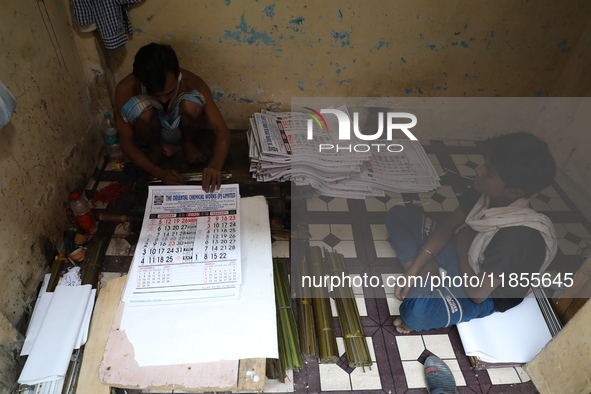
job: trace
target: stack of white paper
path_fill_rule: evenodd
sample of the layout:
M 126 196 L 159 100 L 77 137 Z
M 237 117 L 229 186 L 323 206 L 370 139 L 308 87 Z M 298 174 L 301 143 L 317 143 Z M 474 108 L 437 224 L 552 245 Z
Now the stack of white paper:
M 36 385 L 39 392 L 48 393 L 61 391 L 74 348 L 77 349 L 86 342 L 89 324 L 94 302 L 95 289 L 93 291 L 90 284 L 82 286 L 57 286 L 54 293 L 49 293 L 42 291 L 27 334 L 26 344 L 21 355 L 29 355 L 18 381 L 20 384 Z
M 312 119 L 309 114 L 299 112 L 277 113 L 263 111 L 252 116 L 248 133 L 250 168 L 254 178 L 261 182 L 293 180 L 296 185 L 311 185 L 322 195 L 337 197 L 356 198 L 363 198 L 367 196 L 383 196 L 385 191 L 402 192 L 427 192 L 439 187 L 439 178 L 421 145 L 416 141 L 398 139 L 389 141 L 381 140 L 365 141 L 357 140 L 352 133 L 352 140 L 343 145 L 343 141 L 338 141 L 338 120 L 334 114 L 323 115 L 327 123 L 321 126 L 313 122 L 313 138 L 308 140 L 308 120 Z M 387 151 L 386 146 L 398 144 L 404 148 L 401 152 Z M 346 107 L 340 107 L 339 110 L 348 113 Z

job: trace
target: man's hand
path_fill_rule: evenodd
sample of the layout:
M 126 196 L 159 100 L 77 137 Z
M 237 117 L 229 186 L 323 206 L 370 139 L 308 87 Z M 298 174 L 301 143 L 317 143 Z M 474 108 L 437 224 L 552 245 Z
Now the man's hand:
M 394 295 L 398 300 L 403 301 L 410 290 L 412 284 L 409 278 L 412 276 L 418 276 L 420 271 L 416 266 L 415 261 L 405 263 L 407 264 L 403 264 L 404 274 L 403 274 L 406 278 L 406 286 L 402 287 L 396 286 L 395 289 Z
M 160 178 L 165 185 L 181 185 L 186 184 L 186 182 L 182 176 L 181 174 L 174 170 L 163 170 L 162 174 Z
M 211 167 L 207 167 L 203 170 L 202 177 L 202 189 L 207 193 L 211 193 L 215 191 L 220 189 L 221 183 L 221 171 L 217 169 Z

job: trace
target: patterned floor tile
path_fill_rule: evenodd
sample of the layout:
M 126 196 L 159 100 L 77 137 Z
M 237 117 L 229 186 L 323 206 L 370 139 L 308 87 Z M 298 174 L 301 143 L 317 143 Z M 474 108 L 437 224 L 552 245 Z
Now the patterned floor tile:
M 456 209 L 458 205 L 457 197 L 452 187 L 450 186 L 441 186 L 436 191 L 428 193 L 419 193 L 419 199 L 424 202 L 423 209 L 427 212 L 450 212 Z
M 416 388 L 425 388 L 426 384 L 424 372 L 424 365 L 419 362 L 415 360 L 416 361 L 402 361 L 404 371 L 404 375 L 409 389 Z
M 525 370 L 521 367 L 516 367 L 515 369 L 520 378 L 523 383 L 531 381 L 531 379 L 530 377 Z
M 558 246 L 561 252 L 566 255 L 576 255 L 580 253 L 581 249 L 587 247 L 591 242 L 591 236 L 584 226 L 580 223 L 566 223 L 556 224 L 555 222 L 554 226 L 558 240 Z
M 351 384 L 349 374 L 345 371 L 339 366 L 335 364 L 319 364 L 320 380 L 320 386 L 322 391 L 338 391 L 345 390 L 347 391 L 351 390 Z
M 404 203 L 404 199 L 400 193 L 386 192 L 386 195 L 383 197 L 369 197 L 365 199 L 365 207 L 368 212 L 385 212 L 389 211 L 392 207 L 396 205 L 400 205 Z
M 285 382 L 281 383 L 278 379 L 272 379 L 266 378 L 265 388 L 263 392 L 268 393 L 289 393 L 294 392 L 294 385 L 293 370 L 287 370 L 286 373 Z
M 408 335 L 406 336 L 397 336 L 396 339 L 399 351 L 400 359 L 404 361 L 413 360 L 417 360 L 421 355 L 424 352 L 425 348 L 422 337 L 421 335 Z
M 549 186 L 549 187 L 536 194 L 531 197 L 530 202 L 533 209 L 540 212 L 551 211 L 570 211 L 568 206 L 555 190 L 553 186 Z
M 484 163 L 484 157 L 481 155 L 464 155 L 452 154 L 451 157 L 457 168 L 459 172 L 459 175 L 464 176 L 473 177 L 475 174 L 475 169 L 480 165 Z
M 492 384 L 495 385 L 514 384 L 522 382 L 515 368 L 492 368 L 487 370 L 489 376 Z
M 319 211 L 323 212 L 328 211 L 328 207 L 327 207 L 326 203 L 318 198 L 309 198 L 311 199 L 306 199 L 307 209 L 307 211 L 313 212 L 317 212 Z
M 132 228 L 131 223 L 127 222 L 122 222 L 124 223 L 118 223 L 114 231 L 113 236 L 113 237 L 124 238 L 132 234 Z
M 448 335 L 446 334 L 437 334 L 435 335 L 423 335 L 422 337 L 426 348 L 432 353 L 442 359 L 452 359 L 456 357 L 454 350 Z
M 290 256 L 290 245 L 289 241 L 274 241 L 272 244 L 272 256 L 274 257 L 285 258 L 289 258 Z
M 123 238 L 112 238 L 105 254 L 113 256 L 128 256 L 131 249 L 131 245 Z
M 460 366 L 457 360 L 455 359 L 444 359 L 446 360 L 442 360 L 447 364 L 451 371 L 454 377 L 455 383 L 456 381 L 456 386 L 460 387 L 465 386 L 467 385 L 463 374 Z
M 351 386 L 352 390 L 378 390 L 382 388 L 380 375 L 377 363 L 373 363 L 375 364 L 370 367 L 362 368 L 356 368 L 351 372 L 350 376 Z

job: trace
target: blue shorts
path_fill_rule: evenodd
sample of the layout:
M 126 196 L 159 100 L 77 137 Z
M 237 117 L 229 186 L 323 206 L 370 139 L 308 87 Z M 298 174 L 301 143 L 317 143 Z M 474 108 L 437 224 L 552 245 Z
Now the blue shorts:
M 142 94 L 132 97 L 121 109 L 123 121 L 133 124 L 142 113 L 151 108 L 156 108 L 159 120 L 162 126 L 160 138 L 162 144 L 176 145 L 180 144 L 182 137 L 182 133 L 179 127 L 180 121 L 180 105 L 181 101 L 186 100 L 205 106 L 205 99 L 201 93 L 195 90 L 179 95 L 169 103 L 168 111 L 164 111 L 162 103 L 152 96 L 146 94 Z
M 412 330 L 418 331 L 446 327 L 476 318 L 488 316 L 495 311 L 493 299 L 489 297 L 481 303 L 476 303 L 466 296 L 464 286 L 438 286 L 431 289 L 430 283 L 426 281 L 422 287 L 413 286 L 400 307 L 400 315 L 405 325 Z M 390 240 L 402 264 L 414 260 L 423 244 L 436 227 L 436 222 L 412 210 L 402 206 L 394 206 L 388 213 L 386 219 L 386 226 L 390 236 Z M 460 275 L 459 261 L 456 252 L 455 239 L 452 239 L 443 250 L 439 252 L 434 259 L 441 267 L 447 271 L 446 275 L 452 278 Z

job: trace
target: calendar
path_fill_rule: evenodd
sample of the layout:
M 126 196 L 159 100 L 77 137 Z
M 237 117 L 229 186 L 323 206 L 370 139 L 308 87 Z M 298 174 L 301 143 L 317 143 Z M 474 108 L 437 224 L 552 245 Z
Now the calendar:
M 142 228 L 124 294 L 123 301 L 132 305 L 142 305 L 154 303 L 200 301 L 238 298 L 242 280 L 240 252 L 239 187 L 235 184 L 223 186 L 215 193 L 204 193 L 199 186 L 150 186 Z

